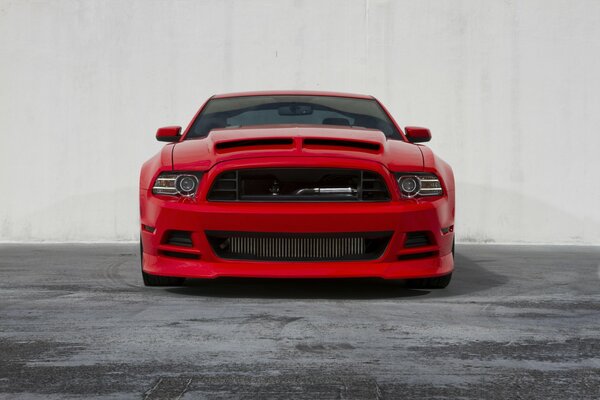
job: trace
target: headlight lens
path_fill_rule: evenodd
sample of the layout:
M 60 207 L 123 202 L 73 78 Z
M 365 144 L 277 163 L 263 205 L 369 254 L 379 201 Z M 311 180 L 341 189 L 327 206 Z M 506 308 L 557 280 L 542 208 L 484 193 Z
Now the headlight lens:
M 201 173 L 177 172 L 164 172 L 159 175 L 155 182 L 152 190 L 153 194 L 177 196 L 192 197 L 196 194 L 201 176 Z
M 427 196 L 439 196 L 443 194 L 443 190 L 439 179 L 434 174 L 423 174 L 401 173 L 396 175 L 402 196 L 408 198 Z
M 402 194 L 408 197 L 412 197 L 419 192 L 420 185 L 418 177 L 414 176 L 401 176 L 398 180 Z
M 180 194 L 186 196 L 194 195 L 198 186 L 198 179 L 193 175 L 181 175 L 176 178 L 175 187 Z

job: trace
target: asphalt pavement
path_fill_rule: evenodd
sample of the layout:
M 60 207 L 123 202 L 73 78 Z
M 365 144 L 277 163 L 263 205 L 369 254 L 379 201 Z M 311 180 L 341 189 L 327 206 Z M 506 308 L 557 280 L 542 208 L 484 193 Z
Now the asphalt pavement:
M 401 283 L 372 280 L 239 280 L 190 281 L 178 288 L 146 288 L 142 285 L 136 244 L 54 244 L 34 245 L 2 244 L 0 248 L 0 398 L 17 399 L 99 398 L 106 399 L 429 399 L 600 399 L 600 247 L 475 245 L 457 245 L 455 278 L 446 290 L 411 290 Z

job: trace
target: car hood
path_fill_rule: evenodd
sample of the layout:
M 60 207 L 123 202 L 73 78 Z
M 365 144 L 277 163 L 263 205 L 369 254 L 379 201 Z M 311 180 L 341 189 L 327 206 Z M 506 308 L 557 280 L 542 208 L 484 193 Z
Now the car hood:
M 206 138 L 185 140 L 176 144 L 173 150 L 173 169 L 209 169 L 218 162 L 251 158 L 274 157 L 322 157 L 349 158 L 376 161 L 395 171 L 403 170 L 420 171 L 423 167 L 423 156 L 418 146 L 401 140 L 388 140 L 381 131 L 369 129 L 315 125 L 270 125 L 260 126 L 220 129 L 213 130 Z

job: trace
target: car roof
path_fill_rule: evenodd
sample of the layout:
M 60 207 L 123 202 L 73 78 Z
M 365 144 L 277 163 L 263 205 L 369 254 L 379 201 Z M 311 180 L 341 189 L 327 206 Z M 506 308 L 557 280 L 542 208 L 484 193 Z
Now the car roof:
M 368 95 L 338 92 L 318 91 L 290 90 L 279 90 L 277 91 L 255 91 L 231 93 L 219 94 L 213 96 L 212 98 L 230 98 L 234 97 L 257 96 L 291 95 L 323 96 L 355 98 L 366 99 L 372 99 L 375 97 Z

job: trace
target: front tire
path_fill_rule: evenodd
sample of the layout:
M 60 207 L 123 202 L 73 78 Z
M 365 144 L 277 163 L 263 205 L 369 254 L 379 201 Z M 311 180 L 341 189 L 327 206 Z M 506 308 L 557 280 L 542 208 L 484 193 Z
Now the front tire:
M 143 271 L 143 247 L 142 242 L 140 237 L 140 251 L 141 269 L 143 280 L 144 286 L 181 286 L 184 282 L 186 278 L 172 277 L 167 277 L 155 275 L 150 274 Z
M 452 273 L 449 274 L 432 278 L 409 279 L 406 283 L 409 288 L 422 289 L 441 289 L 446 288 L 449 284 L 452 277 Z M 452 250 L 452 255 L 454 260 L 455 247 L 455 243 L 453 239 Z

